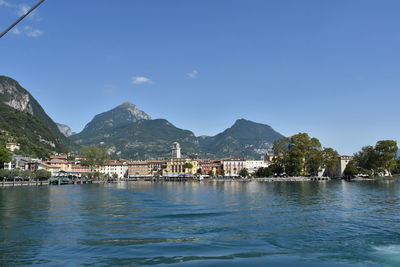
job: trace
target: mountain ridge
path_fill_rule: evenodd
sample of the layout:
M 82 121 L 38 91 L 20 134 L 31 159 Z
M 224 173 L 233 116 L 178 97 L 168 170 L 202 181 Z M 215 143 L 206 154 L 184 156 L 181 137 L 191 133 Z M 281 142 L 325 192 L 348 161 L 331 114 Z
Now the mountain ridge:
M 56 124 L 47 114 L 36 99 L 24 88 L 15 80 L 9 77 L 0 75 L 0 95 L 1 113 L 3 117 L 0 125 L 1 129 L 11 134 L 11 136 L 7 136 L 3 138 L 4 143 L 10 140 L 14 140 L 21 143 L 21 152 L 31 155 L 43 157 L 52 152 L 62 152 L 66 151 L 71 147 L 75 147 L 75 145 L 61 133 Z
M 124 102 L 124 103 L 108 111 L 96 115 L 84 128 L 81 132 L 69 138 L 80 145 L 99 145 L 104 147 L 113 155 L 118 157 L 122 156 L 137 159 L 142 159 L 158 157 L 168 157 L 170 152 L 170 147 L 173 142 L 179 142 L 184 152 L 187 156 L 194 156 L 215 158 L 218 157 L 248 157 L 259 158 L 272 149 L 272 145 L 274 141 L 283 137 L 280 133 L 276 132 L 271 126 L 244 119 L 237 120 L 231 127 L 220 133 L 214 136 L 197 136 L 191 131 L 178 128 L 166 119 L 153 119 L 130 102 Z M 143 116 L 131 118 L 126 116 L 126 110 L 132 108 Z

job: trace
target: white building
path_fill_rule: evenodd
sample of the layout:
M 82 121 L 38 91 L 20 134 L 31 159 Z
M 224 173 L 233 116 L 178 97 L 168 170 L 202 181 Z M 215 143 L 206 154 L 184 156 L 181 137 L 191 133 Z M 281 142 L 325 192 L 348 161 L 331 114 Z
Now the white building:
M 171 148 L 172 150 L 172 158 L 181 158 L 181 151 L 180 144 L 178 142 L 174 142 Z
M 239 174 L 240 170 L 244 169 L 246 160 L 242 159 L 227 159 L 222 161 L 223 163 L 223 169 L 226 177 L 227 176 L 239 176 Z
M 106 165 L 101 167 L 100 170 L 100 172 L 112 178 L 115 173 L 118 177 L 118 179 L 120 179 L 126 176 L 128 171 L 128 164 L 125 162 L 111 162 Z
M 245 163 L 245 167 L 248 171 L 250 174 L 255 173 L 258 169 L 262 167 L 265 168 L 269 166 L 270 164 L 267 162 L 263 160 L 246 160 Z
M 343 155 L 338 157 L 337 170 L 337 177 L 342 177 L 345 169 L 347 165 L 353 158 L 352 156 L 347 156 Z

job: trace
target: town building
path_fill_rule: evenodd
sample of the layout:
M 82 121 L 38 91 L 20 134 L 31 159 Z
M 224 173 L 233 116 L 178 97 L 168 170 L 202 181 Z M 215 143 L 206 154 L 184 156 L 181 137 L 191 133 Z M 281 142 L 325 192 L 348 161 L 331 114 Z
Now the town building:
M 338 156 L 337 167 L 336 172 L 337 170 L 336 176 L 338 177 L 342 177 L 345 169 L 347 165 L 353 158 L 352 156 L 340 155 L 342 156 Z
M 152 176 L 150 169 L 149 170 L 149 165 L 147 161 L 132 161 L 128 163 L 128 177 L 131 178 L 148 177 Z
M 167 160 L 165 165 L 165 169 L 163 169 L 163 176 L 169 176 L 173 177 L 178 176 L 192 176 L 196 174 L 199 168 L 199 166 L 198 161 L 193 159 L 177 158 L 172 158 L 168 160 Z M 186 165 L 190 164 L 193 168 L 185 168 L 185 163 Z
M 181 151 L 180 144 L 178 142 L 174 142 L 172 145 L 171 150 L 172 158 L 179 158 L 177 159 L 181 158 Z
M 217 160 L 203 159 L 198 161 L 199 165 L 199 167 L 201 170 L 201 174 L 204 175 L 210 175 L 214 176 L 221 175 L 222 173 L 222 165 L 221 161 Z
M 162 175 L 162 171 L 166 166 L 166 161 L 162 160 L 148 160 L 147 163 L 148 163 L 148 167 L 150 175 L 154 177 L 156 176 L 160 176 Z
M 100 172 L 104 174 L 109 177 L 113 177 L 115 176 L 119 179 L 121 179 L 127 176 L 128 172 L 128 163 L 125 161 L 120 161 L 114 160 L 116 161 L 111 161 L 105 165 L 101 167 L 100 168 Z
M 223 161 L 222 159 L 223 168 L 225 176 L 239 176 L 239 172 L 246 167 L 246 160 L 244 159 L 224 159 Z
M 246 160 L 244 165 L 247 170 L 248 170 L 249 174 L 253 174 L 254 173 L 260 168 L 264 168 L 268 167 L 271 163 L 263 160 Z
M 44 162 L 41 162 L 38 167 L 39 170 L 43 170 L 42 169 L 47 171 L 51 173 L 51 176 L 54 176 L 61 171 L 61 168 L 59 166 L 53 165 L 48 164 Z

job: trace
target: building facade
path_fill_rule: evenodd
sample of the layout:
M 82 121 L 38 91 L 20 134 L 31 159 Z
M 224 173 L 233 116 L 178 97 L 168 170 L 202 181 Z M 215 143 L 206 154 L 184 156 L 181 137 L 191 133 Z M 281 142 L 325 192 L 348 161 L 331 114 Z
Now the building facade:
M 109 177 L 117 176 L 118 179 L 121 179 L 127 176 L 128 172 L 128 162 L 112 161 L 105 165 L 100 168 L 100 172 L 104 174 Z
M 225 176 L 239 176 L 239 171 L 245 168 L 246 168 L 246 160 L 242 159 L 226 159 L 222 161 L 223 163 L 223 168 Z
M 337 167 L 337 171 L 336 176 L 338 177 L 342 177 L 345 169 L 347 165 L 353 158 L 354 157 L 350 156 L 343 155 L 338 157 Z
M 246 160 L 244 165 L 245 167 L 248 171 L 251 174 L 255 173 L 259 168 L 265 168 L 269 166 L 270 164 L 270 163 L 263 160 Z
M 192 176 L 196 174 L 199 168 L 199 166 L 198 161 L 193 159 L 177 158 L 172 158 L 168 160 L 167 159 L 165 166 L 163 170 L 163 176 Z M 189 165 L 189 164 L 193 167 L 189 168 L 185 167 L 185 165 Z
M 128 177 L 131 178 L 148 177 L 152 176 L 151 173 L 148 162 L 146 161 L 130 161 L 128 165 Z

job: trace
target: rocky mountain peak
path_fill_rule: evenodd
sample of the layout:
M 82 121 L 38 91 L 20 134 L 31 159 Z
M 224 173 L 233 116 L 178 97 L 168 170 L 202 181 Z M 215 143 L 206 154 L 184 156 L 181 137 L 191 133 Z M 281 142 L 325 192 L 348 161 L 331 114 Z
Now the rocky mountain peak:
M 125 102 L 123 103 L 117 107 L 115 108 L 117 109 L 121 109 L 129 111 L 132 116 L 131 118 L 133 121 L 142 120 L 151 120 L 151 117 L 143 111 L 139 109 L 138 109 L 136 105 L 130 102 Z
M 75 134 L 77 133 L 73 132 L 69 126 L 64 124 L 58 123 L 56 123 L 57 126 L 60 131 L 64 136 L 68 137 Z
M 20 111 L 25 112 L 32 114 L 34 113 L 29 93 L 22 89 L 20 85 L 14 80 L 5 76 L 1 76 L 0 88 L 1 102 L 11 107 Z

